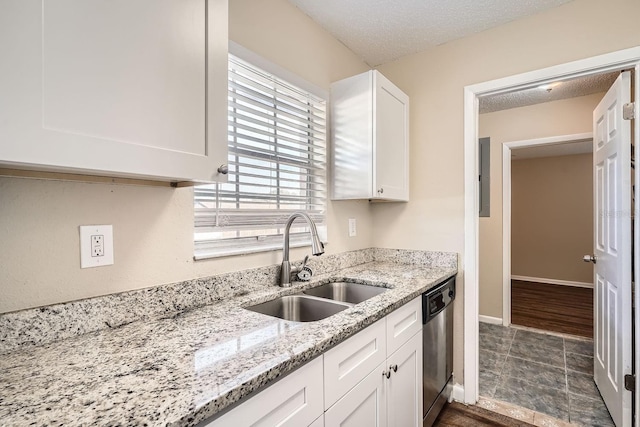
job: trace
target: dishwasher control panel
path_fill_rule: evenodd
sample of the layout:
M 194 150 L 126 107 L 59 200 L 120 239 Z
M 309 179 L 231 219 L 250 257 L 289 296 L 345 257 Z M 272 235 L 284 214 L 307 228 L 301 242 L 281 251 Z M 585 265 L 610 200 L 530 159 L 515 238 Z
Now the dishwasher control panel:
M 450 304 L 455 298 L 455 277 L 451 277 L 423 295 L 423 323 L 427 322 L 432 318 L 436 316 Z

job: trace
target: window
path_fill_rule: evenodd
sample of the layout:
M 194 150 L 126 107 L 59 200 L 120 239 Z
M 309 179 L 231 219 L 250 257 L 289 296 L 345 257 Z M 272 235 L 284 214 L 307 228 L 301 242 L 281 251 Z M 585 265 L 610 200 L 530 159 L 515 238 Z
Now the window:
M 281 248 L 285 222 L 292 212 L 303 211 L 311 216 L 321 232 L 325 232 L 326 190 L 326 97 L 321 97 L 288 82 L 235 56 L 229 55 L 228 150 L 228 182 L 195 187 L 195 253 L 196 259 L 277 249 Z M 304 223 L 296 221 L 291 229 L 291 246 L 303 246 L 311 243 Z

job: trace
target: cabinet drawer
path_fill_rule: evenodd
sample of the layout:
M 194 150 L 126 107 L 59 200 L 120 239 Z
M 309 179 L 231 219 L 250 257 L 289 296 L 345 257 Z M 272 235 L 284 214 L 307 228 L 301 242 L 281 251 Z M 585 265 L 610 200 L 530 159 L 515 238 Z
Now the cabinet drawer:
M 390 314 L 386 318 L 386 333 L 387 355 L 390 355 L 398 349 L 414 335 L 421 330 L 422 324 L 422 306 L 421 295 Z
M 204 425 L 204 427 L 215 427 L 262 426 L 266 427 L 281 426 L 299 427 L 311 425 L 323 412 L 323 376 L 322 355 L 259 393 L 216 420 Z
M 384 383 L 385 379 L 382 373 L 384 369 L 384 364 L 380 364 L 366 377 L 325 413 L 325 427 L 359 427 L 363 426 L 374 427 L 385 427 L 387 419 L 387 407 L 385 385 Z
M 385 319 L 382 319 L 360 332 L 326 353 L 324 359 L 325 405 L 326 410 L 364 378 L 377 366 L 386 359 L 385 324 Z

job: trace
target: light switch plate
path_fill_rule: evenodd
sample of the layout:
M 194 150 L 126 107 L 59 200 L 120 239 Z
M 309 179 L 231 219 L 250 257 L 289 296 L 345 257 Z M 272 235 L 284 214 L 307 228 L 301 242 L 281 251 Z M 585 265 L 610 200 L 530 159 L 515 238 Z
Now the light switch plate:
M 92 225 L 88 226 L 80 226 L 80 242 L 81 268 L 89 268 L 110 265 L 114 265 L 113 238 L 113 229 L 112 225 Z

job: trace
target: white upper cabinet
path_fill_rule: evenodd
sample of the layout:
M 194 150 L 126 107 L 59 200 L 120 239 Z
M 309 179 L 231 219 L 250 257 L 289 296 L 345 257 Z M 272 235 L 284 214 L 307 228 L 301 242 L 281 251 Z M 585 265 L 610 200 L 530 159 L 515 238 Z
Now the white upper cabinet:
M 391 201 L 409 201 L 409 97 L 375 69 L 334 83 L 331 88 L 332 122 L 332 177 L 332 200 L 352 199 L 365 199 Z
M 8 167 L 127 177 L 141 177 L 171 181 L 214 181 L 222 179 L 216 169 L 227 160 L 227 86 L 228 0 L 1 0 L 0 8 L 0 166 Z

